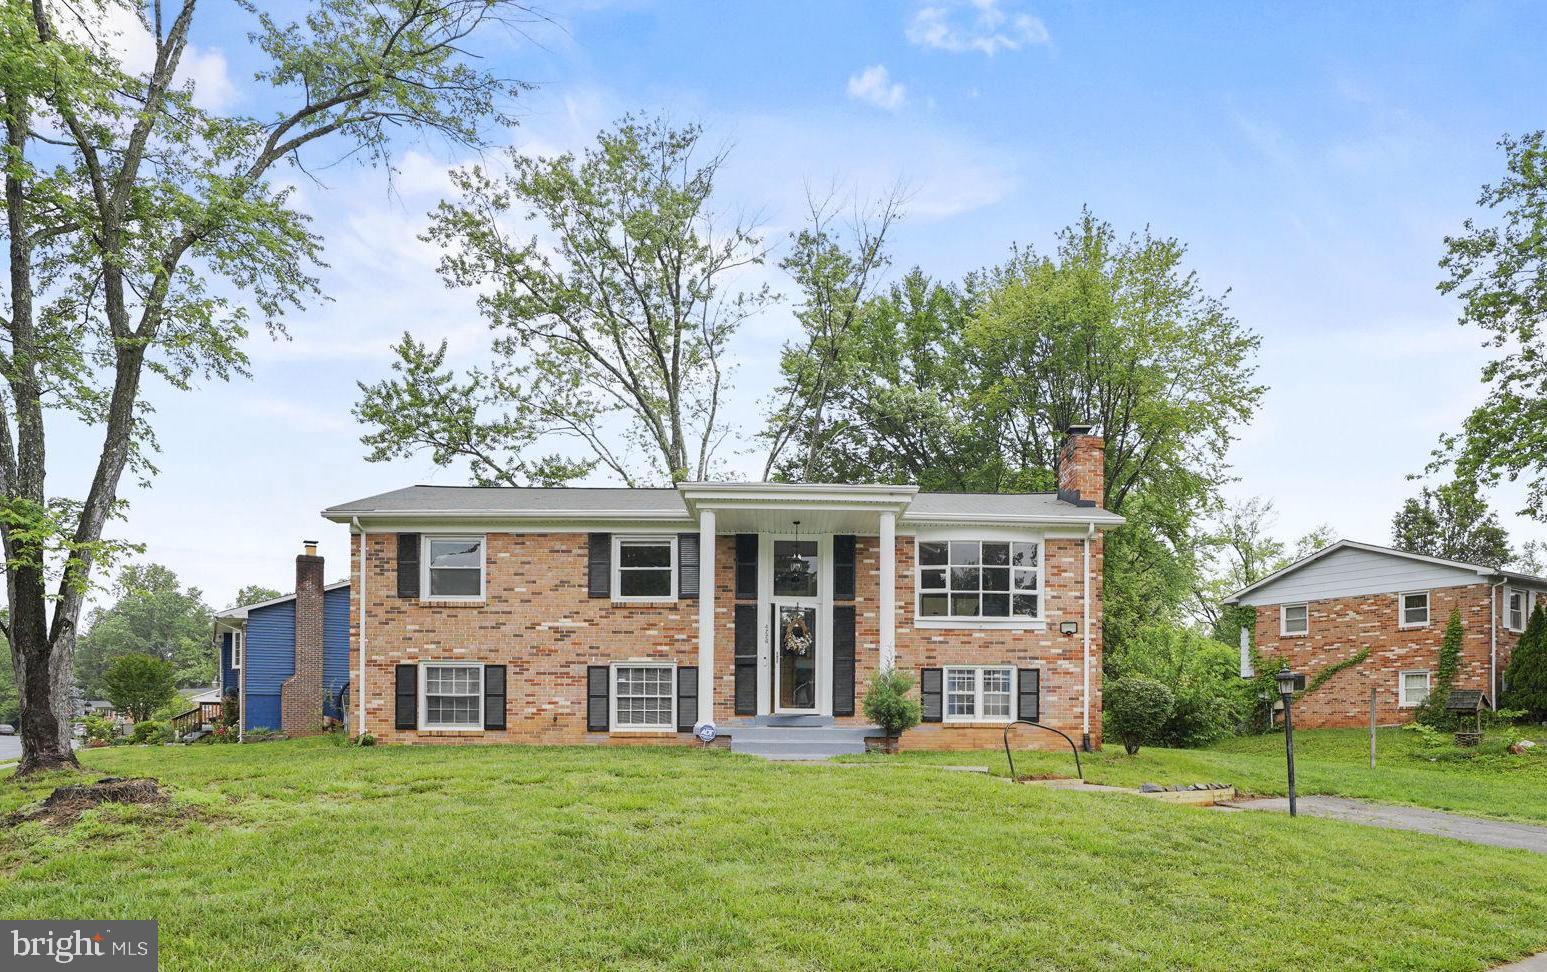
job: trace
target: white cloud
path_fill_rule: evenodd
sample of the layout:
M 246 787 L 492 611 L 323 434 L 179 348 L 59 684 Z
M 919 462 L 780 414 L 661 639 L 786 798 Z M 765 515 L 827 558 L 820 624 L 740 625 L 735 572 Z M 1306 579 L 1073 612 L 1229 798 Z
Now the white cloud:
M 190 44 L 179 66 L 179 77 L 194 84 L 193 102 L 197 107 L 210 112 L 221 112 L 236 101 L 238 92 L 229 74 L 226 58 L 219 49 L 204 49 Z
M 979 52 L 990 56 L 1003 51 L 1015 51 L 1027 46 L 1050 44 L 1050 35 L 1044 22 L 1031 14 L 1012 12 L 1002 7 L 1000 0 L 941 0 L 919 8 L 905 30 L 907 39 L 914 44 L 955 53 Z
M 102 42 L 118 60 L 123 70 L 135 74 L 146 74 L 153 69 L 156 59 L 156 42 L 148 26 L 131 7 L 115 4 L 100 6 L 84 5 L 81 15 L 90 20 L 89 34 Z M 238 91 L 230 76 L 226 59 L 221 50 L 188 43 L 180 62 L 176 80 L 194 84 L 193 104 L 204 110 L 218 113 L 236 101 Z M 68 18 L 60 18 L 62 32 L 73 39 L 84 40 L 88 33 L 88 27 Z
M 867 68 L 849 78 L 847 88 L 849 97 L 889 111 L 896 111 L 902 107 L 906 99 L 906 90 L 903 84 L 892 81 L 885 66 L 878 64 Z

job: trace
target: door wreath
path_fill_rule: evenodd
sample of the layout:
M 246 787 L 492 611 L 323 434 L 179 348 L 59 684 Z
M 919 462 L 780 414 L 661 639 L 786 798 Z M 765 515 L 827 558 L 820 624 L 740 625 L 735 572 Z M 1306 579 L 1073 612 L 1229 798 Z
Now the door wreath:
M 803 612 L 796 611 L 788 615 L 784 623 L 782 644 L 785 651 L 800 656 L 805 656 L 811 649 L 813 642 L 812 634 Z

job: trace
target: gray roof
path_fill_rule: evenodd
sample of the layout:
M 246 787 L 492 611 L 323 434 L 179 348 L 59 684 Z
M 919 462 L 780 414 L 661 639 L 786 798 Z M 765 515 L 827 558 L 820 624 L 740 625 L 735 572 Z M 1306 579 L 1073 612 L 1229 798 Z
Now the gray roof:
M 535 487 L 482 487 L 417 485 L 333 506 L 323 511 L 323 516 L 340 521 L 356 515 L 514 515 L 561 518 L 606 517 L 689 518 L 688 510 L 677 488 Z M 1116 525 L 1123 522 L 1120 516 L 1095 507 L 1080 506 L 1060 499 L 1055 493 L 1019 493 L 1015 494 L 920 492 L 914 496 L 903 518 L 918 521 L 969 517 L 1055 519 Z

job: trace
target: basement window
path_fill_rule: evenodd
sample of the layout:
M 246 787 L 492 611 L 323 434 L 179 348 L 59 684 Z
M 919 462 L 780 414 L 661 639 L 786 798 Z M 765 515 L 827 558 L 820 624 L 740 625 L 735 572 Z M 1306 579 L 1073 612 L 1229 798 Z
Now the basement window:
M 1014 669 L 1009 667 L 954 666 L 944 669 L 945 695 L 945 720 L 949 722 L 969 722 L 973 721 L 1006 722 L 1013 719 L 1013 703 Z
M 1430 692 L 1430 671 L 1406 671 L 1399 674 L 1399 706 L 1405 708 L 1415 707 L 1420 705 L 1427 699 Z
M 448 730 L 479 730 L 483 728 L 483 667 L 482 663 L 446 662 L 420 664 L 420 695 L 421 729 Z
M 673 730 L 676 724 L 675 712 L 674 667 L 669 665 L 618 665 L 613 667 L 612 725 L 615 730 Z

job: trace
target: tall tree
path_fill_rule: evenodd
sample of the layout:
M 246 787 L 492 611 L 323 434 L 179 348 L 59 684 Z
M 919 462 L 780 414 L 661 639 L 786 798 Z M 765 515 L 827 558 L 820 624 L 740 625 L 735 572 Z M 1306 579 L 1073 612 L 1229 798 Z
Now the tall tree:
M 769 448 L 762 478 L 773 479 L 776 471 L 795 481 L 812 481 L 826 462 L 824 445 L 828 432 L 828 405 L 838 386 L 849 380 L 851 338 L 888 262 L 884 247 L 887 233 L 900 214 L 901 194 L 896 190 L 868 212 L 857 212 L 847 225 L 838 225 L 832 197 L 822 200 L 808 199 L 809 224 L 793 235 L 791 253 L 780 262 L 801 293 L 801 302 L 794 315 L 802 328 L 802 339 L 785 345 L 781 361 L 782 383 L 775 393 L 775 410 L 765 433 Z M 800 448 L 792 454 L 788 450 L 793 442 Z
M 396 347 L 395 377 L 361 387 L 355 415 L 372 429 L 363 439 L 372 462 L 428 451 L 437 464 L 466 460 L 476 483 L 505 485 L 556 484 L 582 477 L 599 466 L 627 485 L 709 478 L 729 429 L 721 407 L 727 384 L 726 345 L 740 324 L 769 300 L 769 289 L 734 290 L 739 272 L 763 261 L 762 245 L 749 227 L 716 225 L 713 193 L 724 152 L 701 153 L 702 129 L 626 117 L 580 156 L 535 158 L 511 151 L 511 174 L 496 176 L 475 165 L 452 176 L 460 199 L 440 203 L 425 239 L 445 248 L 440 270 L 448 286 L 472 289 L 495 337 L 492 359 L 459 377 L 445 364 L 446 342 L 433 349 L 407 333 Z M 528 453 L 552 441 L 567 441 L 584 455 Z M 537 222 L 542 235 L 518 236 L 510 223 L 518 219 Z
M 154 438 L 143 386 L 148 372 L 176 389 L 245 372 L 240 342 L 252 320 L 281 331 L 284 313 L 316 295 L 321 243 L 275 168 L 304 162 L 326 139 L 338 154 L 384 164 L 399 136 L 430 132 L 456 144 L 480 144 L 479 124 L 521 87 L 474 65 L 464 47 L 479 26 L 523 16 L 515 5 L 487 0 L 315 0 L 303 22 L 282 23 L 250 1 L 241 4 L 254 17 L 253 45 L 269 62 L 258 77 L 286 107 L 263 119 L 201 110 L 179 71 L 195 30 L 197 0 L 101 0 L 87 3 L 0 4 L 0 109 L 4 122 L 6 285 L 0 370 L 0 535 L 6 560 L 7 630 L 22 701 L 20 774 L 77 764 L 68 744 L 69 686 L 78 619 L 94 568 L 125 548 L 103 536 L 107 519 L 121 511 L 119 483 L 126 470 L 148 478 Z M 100 435 L 94 470 L 83 494 L 71 496 L 48 484 L 48 420 L 85 424 Z M 146 34 L 154 56 L 145 69 L 122 64 L 100 22 L 118 15 Z
M 150 718 L 156 709 L 171 702 L 176 695 L 173 665 L 166 660 L 146 654 L 127 654 L 114 659 L 103 675 L 104 694 L 117 711 L 127 714 L 134 722 L 142 722 Z
M 1330 526 L 1322 524 L 1289 544 L 1273 533 L 1276 515 L 1272 501 L 1258 496 L 1224 504 L 1211 518 L 1211 527 L 1204 532 L 1200 543 L 1200 569 L 1189 610 L 1196 624 L 1220 642 L 1235 645 L 1241 630 L 1254 631 L 1256 610 L 1248 606 L 1223 604 L 1224 598 L 1333 543 L 1337 539 Z
M 118 576 L 112 605 L 93 611 L 77 646 L 76 663 L 77 680 L 88 697 L 101 697 L 105 672 L 115 659 L 131 654 L 151 655 L 170 663 L 177 685 L 210 684 L 215 673 L 213 654 L 210 647 L 212 613 L 197 587 L 184 588 L 173 570 L 157 564 L 125 566 Z
M 1484 366 L 1481 377 L 1488 390 L 1483 402 L 1468 415 L 1458 432 L 1442 436 L 1430 472 L 1453 465 L 1457 479 L 1490 487 L 1503 479 L 1526 478 L 1527 503 L 1521 514 L 1547 520 L 1547 389 L 1542 362 L 1547 359 L 1547 142 L 1547 133 L 1537 131 L 1521 137 L 1505 137 L 1499 143 L 1505 154 L 1506 172 L 1503 180 L 1483 187 L 1477 203 L 1486 213 L 1466 220 L 1460 234 L 1445 238 L 1446 253 L 1439 264 L 1446 275 L 1437 288 L 1461 301 L 1460 324 L 1479 328 L 1498 355 Z
M 245 586 L 238 590 L 230 606 L 237 607 L 255 604 L 281 597 L 283 592 L 261 585 L 253 584 Z
M 1418 497 L 1407 499 L 1392 520 L 1392 543 L 1396 548 L 1420 554 L 1496 568 L 1504 567 L 1514 559 L 1506 532 L 1475 486 L 1459 480 L 1435 488 L 1423 487 Z

